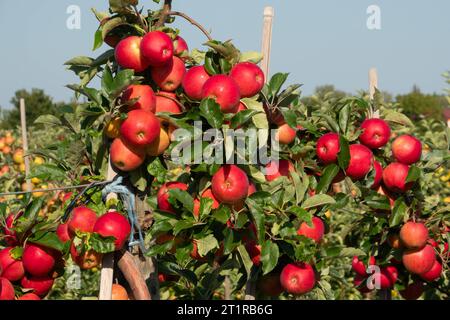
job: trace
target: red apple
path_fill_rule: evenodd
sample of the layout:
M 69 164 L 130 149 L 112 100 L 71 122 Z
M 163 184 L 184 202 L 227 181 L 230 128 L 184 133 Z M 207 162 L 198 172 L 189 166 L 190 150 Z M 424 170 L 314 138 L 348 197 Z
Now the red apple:
M 128 111 L 140 109 L 149 112 L 155 112 L 156 102 L 156 98 L 155 94 L 153 90 L 150 86 L 146 85 L 131 85 L 122 93 L 122 104 L 135 99 L 139 99 L 133 104 L 128 107 Z
M 34 277 L 26 275 L 22 278 L 21 283 L 22 288 L 27 289 L 32 289 L 34 293 L 40 297 L 44 297 L 51 289 L 53 285 L 54 281 L 54 279 L 50 277 L 46 276 L 42 277 Z
M 56 261 L 55 254 L 53 250 L 36 244 L 28 243 L 25 247 L 22 258 L 24 269 L 30 274 L 37 277 L 46 276 L 54 269 Z
M 173 59 L 167 63 L 159 67 L 155 67 L 151 69 L 151 76 L 154 82 L 163 90 L 171 92 L 175 91 L 181 84 L 185 74 L 186 70 L 184 63 L 181 59 L 177 57 L 173 57 Z
M 138 168 L 144 162 L 146 154 L 145 149 L 135 147 L 126 142 L 121 138 L 116 138 L 111 145 L 110 149 L 110 153 L 111 163 L 117 168 L 122 171 L 126 172 L 134 170 Z
M 261 263 L 260 258 L 261 260 L 261 246 L 260 244 L 259 246 L 255 240 L 249 240 L 245 245 L 245 247 L 250 257 L 250 258 L 255 266 L 259 266 Z
M 283 288 L 288 292 L 295 295 L 300 295 L 306 293 L 310 291 L 314 288 L 316 280 L 315 277 L 315 273 L 311 265 L 307 263 L 301 262 L 297 262 L 288 264 L 284 267 L 280 275 L 280 281 Z
M 202 100 L 202 90 L 205 83 L 211 76 L 205 70 L 204 66 L 194 66 L 187 71 L 183 79 L 182 84 L 183 89 L 185 93 L 190 99 L 195 100 Z
M 175 94 L 173 93 L 160 91 L 157 96 L 156 99 L 156 108 L 155 113 L 163 112 L 175 114 L 178 114 L 182 112 L 177 98 Z
M 279 296 L 284 290 L 280 282 L 280 274 L 276 273 L 268 273 L 270 274 L 263 275 L 259 280 L 257 286 L 258 289 L 264 296 L 275 297 Z
M 188 187 L 185 183 L 177 182 L 169 182 L 165 184 L 158 190 L 157 197 L 158 208 L 162 211 L 164 211 L 172 213 L 176 213 L 175 209 L 173 207 L 169 202 L 169 190 L 174 189 L 178 189 L 186 191 Z
M 333 163 L 337 161 L 338 154 L 340 150 L 339 135 L 336 133 L 327 133 L 318 139 L 316 146 L 316 151 L 318 159 L 325 165 Z
M 316 217 L 312 217 L 312 222 L 313 226 L 311 227 L 305 222 L 303 222 L 297 232 L 298 235 L 302 235 L 313 240 L 318 243 L 321 241 L 324 235 L 325 230 L 325 226 L 323 222 L 320 218 Z
M 428 237 L 429 235 L 428 230 L 423 223 L 418 223 L 410 221 L 403 225 L 400 231 L 400 238 L 403 245 L 410 249 L 420 249 L 424 247 L 427 243 Z
M 185 57 L 183 57 L 189 53 L 189 50 L 187 42 L 180 36 L 176 36 L 173 42 L 174 50 L 174 55 L 179 56 L 183 59 L 185 59 Z
M 209 198 L 213 200 L 212 209 L 216 209 L 218 208 L 220 204 L 214 196 L 211 189 L 209 188 L 208 188 L 201 194 L 201 198 Z M 193 212 L 194 216 L 198 217 L 200 208 L 200 200 L 196 198 L 195 200 L 194 198 L 194 210 Z
M 428 272 L 421 274 L 420 275 L 421 278 L 426 281 L 431 282 L 436 280 L 440 278 L 442 273 L 442 266 L 440 262 L 436 260 L 435 261 L 432 267 Z
M 354 144 L 349 146 L 350 152 L 350 161 L 348 166 L 346 170 L 346 175 L 350 177 L 353 180 L 360 180 L 366 177 L 372 167 L 373 163 L 373 155 L 371 150 L 363 145 L 359 144 Z
M 13 257 L 11 251 L 15 248 L 9 247 L 0 251 L 0 276 L 12 282 L 20 280 L 24 276 L 25 270 L 22 261 L 19 259 L 17 260 Z
M 368 274 L 366 271 L 366 267 L 363 261 L 359 260 L 360 259 L 356 256 L 354 256 L 352 260 L 352 270 L 358 274 L 358 275 L 366 277 Z M 377 264 L 374 256 L 370 256 L 369 259 L 368 264 L 369 266 Z
M 27 293 L 23 295 L 19 298 L 16 300 L 41 300 L 41 298 L 37 295 L 33 293 Z
M 396 282 L 398 278 L 398 271 L 396 267 L 394 266 L 388 266 L 380 269 L 380 283 L 381 289 L 385 289 L 392 288 Z
M 422 274 L 426 273 L 431 270 L 435 262 L 436 258 L 434 250 L 432 246 L 427 245 L 421 249 L 410 249 L 403 252 L 402 261 L 406 269 L 410 272 L 416 274 Z
M 413 185 L 413 182 L 406 183 L 406 179 L 408 175 L 409 171 L 409 166 L 401 163 L 395 162 L 390 164 L 384 169 L 383 174 L 383 180 L 384 184 L 390 191 L 397 192 L 405 192 L 411 189 Z
M 226 75 L 220 74 L 222 75 L 215 75 L 208 79 L 204 84 L 202 91 L 202 99 L 210 98 L 214 99 L 220 106 L 223 113 L 236 113 L 240 101 L 240 97 L 239 88 L 235 81 L 230 77 Z
M 290 161 L 282 159 L 283 160 L 269 162 L 266 166 L 266 171 L 265 176 L 267 181 L 272 181 L 281 176 L 290 177 L 290 172 L 296 171 L 293 165 Z
M 169 63 L 173 56 L 174 50 L 173 43 L 170 37 L 166 33 L 159 31 L 153 31 L 148 33 L 144 36 L 140 45 L 140 49 L 142 54 L 148 61 L 151 67 L 160 66 Z
M 296 130 L 291 127 L 286 123 L 280 126 L 279 126 L 276 134 L 276 138 L 275 138 L 280 144 L 285 145 L 291 144 L 295 140 L 296 134 Z
M 216 172 L 212 178 L 212 192 L 216 199 L 220 202 L 230 204 L 234 204 L 247 197 L 249 185 L 249 180 L 247 174 L 241 169 L 235 165 L 224 165 Z
M 364 145 L 372 149 L 377 149 L 386 145 L 388 142 L 391 135 L 391 130 L 387 122 L 381 119 L 365 119 L 361 125 L 362 132 L 359 138 L 360 142 Z
M 140 49 L 142 38 L 137 36 L 130 36 L 120 41 L 115 48 L 115 58 L 117 62 L 122 68 L 127 69 L 131 69 L 137 72 L 141 72 L 148 68 L 149 63 L 142 55 Z
M 372 291 L 374 289 L 369 289 L 367 285 L 367 281 L 368 279 L 367 275 L 363 275 L 357 274 L 354 279 L 353 283 L 356 288 L 362 293 L 368 293 Z
M 263 72 L 260 67 L 253 63 L 249 62 L 243 62 L 235 65 L 231 70 L 230 75 L 236 82 L 239 88 L 240 94 L 242 98 L 252 97 L 259 93 L 263 87 L 265 82 L 265 77 Z
M 59 224 L 56 230 L 56 233 L 59 239 L 64 243 L 71 240 L 71 238 L 69 232 L 69 223 L 65 223 L 63 224 Z
M 127 119 L 123 121 L 120 130 L 121 136 L 128 142 L 133 145 L 138 147 L 142 147 L 146 146 L 150 144 L 159 136 L 160 132 L 160 123 L 157 117 L 153 113 L 142 110 L 133 110 L 127 114 Z
M 420 160 L 422 152 L 422 145 L 420 140 L 410 135 L 402 135 L 394 140 L 392 144 L 392 151 L 395 158 L 398 162 L 408 165 L 415 163 Z
M 80 206 L 73 209 L 71 216 L 68 222 L 68 227 L 69 231 L 73 236 L 77 232 L 91 233 L 97 220 L 97 214 L 91 209 L 84 206 Z
M 99 234 L 104 237 L 115 237 L 115 246 L 116 250 L 122 249 L 125 243 L 130 235 L 131 231 L 131 226 L 127 218 L 123 215 L 117 212 L 108 212 L 98 218 L 93 231 Z
M 417 300 L 423 294 L 424 290 L 424 286 L 423 282 L 419 281 L 416 281 L 412 283 L 408 285 L 407 285 L 405 289 L 399 292 L 402 297 L 407 300 Z
M 14 214 L 12 213 L 7 216 L 5 220 L 5 227 L 1 228 L 0 230 L 2 230 L 5 236 L 4 239 L 6 243 L 10 246 L 14 246 L 18 244 L 18 241 L 16 231 L 14 230 L 15 222 L 22 216 L 23 212 L 19 212 L 18 214 Z
M 14 288 L 10 281 L 8 279 L 1 277 L 0 278 L 0 301 L 3 300 L 14 300 L 15 296 L 15 293 Z
M 380 186 L 382 181 L 383 173 L 383 169 L 381 165 L 378 161 L 374 160 L 373 167 L 375 171 L 374 183 L 372 184 L 371 189 L 373 190 L 377 190 Z

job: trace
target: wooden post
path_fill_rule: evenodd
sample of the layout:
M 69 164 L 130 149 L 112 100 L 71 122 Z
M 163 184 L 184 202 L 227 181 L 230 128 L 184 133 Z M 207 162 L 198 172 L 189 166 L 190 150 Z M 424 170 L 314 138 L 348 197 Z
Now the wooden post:
M 28 151 L 27 127 L 26 124 L 26 112 L 25 101 L 22 97 L 20 100 L 20 109 L 21 123 L 22 145 L 23 151 L 25 156 L 24 157 L 25 171 L 26 179 L 27 191 L 32 191 L 32 186 L 31 181 L 29 177 L 30 172 L 30 168 L 29 157 L 26 155 Z
M 113 253 L 109 253 L 104 256 L 102 261 L 102 265 L 100 281 L 100 285 L 99 300 L 112 300 L 112 288 L 114 272 L 114 251 Z M 113 167 L 109 158 L 108 164 L 107 179 L 109 181 L 114 179 L 117 175 L 117 173 Z M 111 193 L 107 197 L 107 201 L 111 199 L 117 199 L 117 194 Z
M 378 76 L 376 68 L 371 68 L 369 71 L 369 96 L 370 100 L 374 100 L 376 89 L 378 89 Z M 380 116 L 379 110 L 372 110 L 372 118 L 379 118 Z
M 263 58 L 261 62 L 261 67 L 267 79 L 269 76 L 270 57 L 272 38 L 272 27 L 273 23 L 274 11 L 273 7 L 268 6 L 264 8 L 264 18 L 262 38 L 262 52 Z

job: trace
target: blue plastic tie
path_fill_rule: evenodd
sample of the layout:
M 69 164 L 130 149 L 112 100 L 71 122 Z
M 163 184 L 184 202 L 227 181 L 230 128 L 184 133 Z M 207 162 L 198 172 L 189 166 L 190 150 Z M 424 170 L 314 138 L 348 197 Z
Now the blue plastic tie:
M 127 211 L 127 215 L 130 222 L 132 231 L 130 235 L 129 242 L 129 247 L 132 247 L 138 244 L 144 254 L 146 251 L 142 231 L 137 218 L 135 200 L 135 195 L 127 186 L 123 185 L 123 176 L 117 176 L 110 184 L 106 185 L 102 191 L 102 198 L 105 202 L 108 194 L 113 193 L 117 194 L 121 199 L 124 204 L 125 210 Z M 135 240 L 134 233 L 136 227 L 140 239 Z

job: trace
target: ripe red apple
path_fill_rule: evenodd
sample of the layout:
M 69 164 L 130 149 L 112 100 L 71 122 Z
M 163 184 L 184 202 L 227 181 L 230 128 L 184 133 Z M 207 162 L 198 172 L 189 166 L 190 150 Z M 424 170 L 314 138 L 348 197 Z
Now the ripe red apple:
M 64 243 L 71 240 L 71 237 L 69 233 L 69 224 L 67 223 L 63 223 L 65 224 L 59 224 L 56 230 L 56 233 L 59 239 Z
M 209 78 L 204 84 L 202 91 L 202 99 L 210 98 L 214 99 L 220 106 L 223 113 L 236 113 L 240 100 L 240 95 L 239 88 L 234 79 L 226 75 L 220 74 L 222 75 L 215 75 Z
M 207 259 L 206 258 L 204 255 L 203 257 L 199 254 L 197 241 L 198 240 L 194 239 L 192 241 L 193 248 L 190 254 L 191 258 L 195 260 L 203 261 Z
M 110 154 L 111 162 L 114 166 L 122 171 L 126 172 L 134 170 L 140 166 L 144 162 L 146 154 L 145 149 L 135 147 L 126 142 L 121 138 L 116 138 L 111 145 L 110 150 Z
M 103 256 L 101 253 L 96 252 L 92 249 L 87 249 L 82 251 L 78 251 L 77 248 L 73 242 L 70 247 L 70 251 L 71 257 L 74 263 L 75 263 L 83 270 L 87 270 L 92 269 L 99 266 L 101 262 L 101 260 Z
M 405 164 L 395 162 L 390 164 L 384 169 L 383 174 L 383 180 L 384 184 L 390 191 L 397 192 L 405 192 L 411 189 L 413 185 L 413 182 L 405 183 L 409 172 L 409 166 Z
M 173 93 L 160 91 L 157 96 L 156 99 L 156 106 L 155 113 L 164 112 L 176 114 L 178 114 L 182 112 L 177 98 L 175 94 Z
M 338 154 L 340 150 L 339 135 L 336 133 L 327 133 L 319 138 L 316 145 L 316 151 L 318 159 L 325 165 L 333 163 L 337 161 Z
M 368 274 L 366 271 L 366 267 L 363 261 L 359 260 L 358 256 L 354 256 L 352 260 L 352 270 L 358 274 L 358 275 L 366 277 Z M 368 264 L 369 266 L 377 264 L 374 256 L 370 256 L 369 259 Z
M 184 63 L 181 59 L 177 57 L 173 57 L 173 59 L 167 63 L 159 67 L 155 67 L 151 69 L 151 76 L 153 80 L 162 90 L 172 92 L 176 90 L 181 84 L 185 74 L 186 70 Z
M 23 212 L 20 212 L 17 214 L 12 213 L 7 216 L 5 220 L 5 227 L 1 228 L 0 229 L 4 234 L 4 239 L 7 245 L 12 246 L 18 245 L 18 241 L 16 231 L 14 230 L 15 224 L 16 221 L 22 216 Z
M 251 240 L 246 243 L 245 242 L 245 247 L 250 257 L 250 258 L 255 266 L 259 266 L 261 263 L 261 245 L 258 245 L 256 241 L 255 240 Z
M 116 250 L 122 249 L 125 243 L 130 235 L 131 231 L 131 226 L 127 218 L 121 214 L 117 212 L 109 212 L 99 217 L 94 227 L 94 231 L 104 237 L 115 237 L 115 246 Z
M 367 281 L 368 279 L 367 275 L 364 275 L 356 274 L 353 281 L 354 286 L 362 293 L 368 293 L 372 291 L 374 289 L 369 289 L 367 285 Z
M 392 151 L 395 158 L 398 162 L 408 165 L 415 163 L 420 160 L 422 152 L 422 145 L 420 140 L 410 135 L 402 135 L 394 140 L 392 144 Z
M 135 99 L 138 99 L 134 104 L 129 106 L 128 111 L 140 109 L 149 112 L 155 112 L 156 104 L 156 98 L 155 94 L 153 90 L 150 86 L 146 85 L 131 85 L 122 93 L 122 104 Z
M 12 282 L 20 280 L 24 275 L 25 272 L 22 261 L 14 259 L 11 252 L 15 248 L 9 247 L 0 251 L 0 276 L 7 279 Z
M 362 122 L 361 127 L 362 132 L 359 138 L 360 142 L 364 145 L 372 149 L 377 149 L 386 145 L 388 142 L 391 135 L 391 130 L 387 122 L 381 119 L 372 119 L 367 119 Z
M 211 188 L 207 188 L 201 195 L 201 198 L 209 198 L 213 200 L 212 209 L 216 209 L 218 208 L 220 204 L 213 194 Z M 196 198 L 195 200 L 194 198 L 194 208 L 193 212 L 194 216 L 198 217 L 200 208 L 200 200 Z
M 10 281 L 8 279 L 1 277 L 0 278 L 0 301 L 3 300 L 14 300 L 15 296 L 15 293 L 14 288 Z
M 280 274 L 278 273 L 268 273 L 270 274 L 263 275 L 259 280 L 257 285 L 258 291 L 262 293 L 264 296 L 275 297 L 276 297 L 283 293 L 284 290 L 280 282 Z
M 47 294 L 51 289 L 53 285 L 54 281 L 54 279 L 48 276 L 40 277 L 35 277 L 26 275 L 21 279 L 21 284 L 22 288 L 27 289 L 32 289 L 34 293 L 40 297 L 43 297 L 47 295 Z
M 153 113 L 141 110 L 134 110 L 129 112 L 126 119 L 122 122 L 120 129 L 121 135 L 126 141 L 135 146 L 140 147 L 146 146 L 150 144 L 159 136 L 160 132 L 160 123 L 157 117 Z
M 323 222 L 320 218 L 316 217 L 312 217 L 312 222 L 313 226 L 311 227 L 305 222 L 303 222 L 297 232 L 298 235 L 302 235 L 313 240 L 318 243 L 321 241 L 324 235 L 325 230 L 325 226 Z
M 178 189 L 186 191 L 188 187 L 185 183 L 177 182 L 168 182 L 161 187 L 157 194 L 157 199 L 158 207 L 160 210 L 172 213 L 176 213 L 176 212 L 172 205 L 168 202 L 169 196 L 169 190 L 174 189 Z
M 433 247 L 429 245 L 427 245 L 421 249 L 410 249 L 403 252 L 402 261 L 406 269 L 410 272 L 416 274 L 422 274 L 426 273 L 431 270 L 433 266 L 436 259 L 435 253 Z
M 424 247 L 427 243 L 428 238 L 429 234 L 428 230 L 423 223 L 417 223 L 413 221 L 409 221 L 403 225 L 400 231 L 400 238 L 403 245 L 410 249 L 420 249 Z
M 187 42 L 180 36 L 176 36 L 173 42 L 174 50 L 174 55 L 179 56 L 183 59 L 185 59 L 185 57 L 183 57 L 189 53 L 189 50 Z
M 190 99 L 195 100 L 202 100 L 202 90 L 205 83 L 211 76 L 205 70 L 204 66 L 194 66 L 187 71 L 183 79 L 182 84 L 183 89 L 185 93 Z
M 373 167 L 375 169 L 375 173 L 374 182 L 371 187 L 372 190 L 377 190 L 380 186 L 382 181 L 383 173 L 383 169 L 381 165 L 378 161 L 374 160 Z
M 92 232 L 97 219 L 96 212 L 91 209 L 84 206 L 80 206 L 73 209 L 71 216 L 68 222 L 68 227 L 70 234 L 74 235 L 78 232 L 90 233 Z
M 37 277 L 46 276 L 54 269 L 56 263 L 55 254 L 53 250 L 36 244 L 28 243 L 25 247 L 22 258 L 24 269 L 30 274 Z
M 398 271 L 396 267 L 394 266 L 388 266 L 380 269 L 380 283 L 381 289 L 385 289 L 392 288 L 396 282 L 398 278 Z
M 117 62 L 122 68 L 127 69 L 131 69 L 137 72 L 141 72 L 148 68 L 149 63 L 142 55 L 140 49 L 142 38 L 137 36 L 130 36 L 120 41 L 115 48 L 115 58 Z
M 368 174 L 372 167 L 373 163 L 373 155 L 371 150 L 363 145 L 359 144 L 354 144 L 349 146 L 350 152 L 350 161 L 348 166 L 346 170 L 346 175 L 350 177 L 353 180 L 360 180 L 364 178 Z
M 243 209 L 245 204 L 245 199 L 243 199 L 232 206 L 235 211 L 239 211 Z M 247 197 L 251 196 L 253 193 L 258 192 L 254 183 L 250 181 L 248 190 Z M 229 221 L 230 225 L 231 223 L 231 221 L 230 220 L 227 222 L 227 226 Z
M 174 282 L 179 280 L 179 276 L 175 275 L 170 275 L 162 273 L 159 273 L 158 275 L 158 279 L 159 283 L 162 283 L 170 281 Z
M 16 300 L 41 300 L 41 298 L 37 295 L 33 293 L 27 293 L 23 295 L 19 298 Z
M 442 267 L 441 263 L 437 260 L 436 259 L 432 267 L 428 272 L 421 274 L 420 273 L 420 277 L 426 281 L 431 282 L 436 280 L 440 278 L 442 273 Z
M 310 291 L 314 288 L 316 280 L 315 277 L 315 273 L 311 265 L 307 263 L 303 262 L 297 262 L 288 264 L 284 267 L 280 275 L 280 281 L 283 288 L 288 292 L 295 295 L 300 295 L 306 293 Z
M 148 33 L 143 37 L 140 45 L 140 49 L 142 54 L 148 61 L 150 65 L 154 67 L 163 65 L 170 62 L 173 56 L 174 50 L 173 43 L 170 37 L 166 33 L 159 31 L 153 31 Z
M 248 196 L 249 180 L 247 174 L 241 169 L 235 165 L 223 165 L 214 175 L 212 178 L 212 192 L 216 199 L 220 202 L 230 204 L 234 204 Z
M 420 298 L 424 291 L 424 286 L 423 282 L 419 281 L 416 281 L 412 283 L 408 285 L 407 285 L 405 289 L 400 291 L 399 292 L 402 297 L 407 300 L 416 300 Z
M 240 94 L 242 98 L 252 97 L 259 93 L 263 87 L 265 82 L 265 77 L 263 72 L 260 67 L 253 63 L 249 62 L 243 62 L 235 65 L 231 70 L 230 75 L 236 82 L 239 88 Z
M 296 130 L 291 127 L 286 123 L 280 126 L 279 126 L 276 134 L 276 138 L 275 138 L 280 144 L 285 145 L 291 144 L 295 140 L 296 134 Z
M 295 171 L 294 165 L 289 161 L 283 159 L 278 161 L 279 162 L 273 161 L 269 162 L 266 166 L 266 171 L 265 176 L 267 181 L 272 181 L 281 176 L 289 177 L 291 172 Z

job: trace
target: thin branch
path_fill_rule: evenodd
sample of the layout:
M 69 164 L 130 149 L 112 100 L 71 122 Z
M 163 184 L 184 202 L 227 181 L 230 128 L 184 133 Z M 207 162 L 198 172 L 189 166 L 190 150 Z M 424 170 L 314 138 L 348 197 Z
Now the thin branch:
M 200 29 L 203 33 L 208 39 L 209 41 L 213 40 L 213 39 L 210 33 L 201 25 L 196 21 L 184 13 L 176 11 L 170 11 L 169 10 L 168 15 L 179 16 L 185 19 L 191 23 L 193 25 Z
M 145 32 L 148 32 L 149 31 L 148 24 L 144 22 L 144 20 L 137 7 L 138 6 L 133 6 L 135 12 L 138 18 L 140 23 L 142 26 Z
M 166 20 L 169 15 L 169 13 L 171 10 L 172 4 L 172 0 L 165 0 L 164 3 L 160 16 L 156 24 L 155 25 L 156 28 L 160 28 L 160 27 L 164 26 Z

